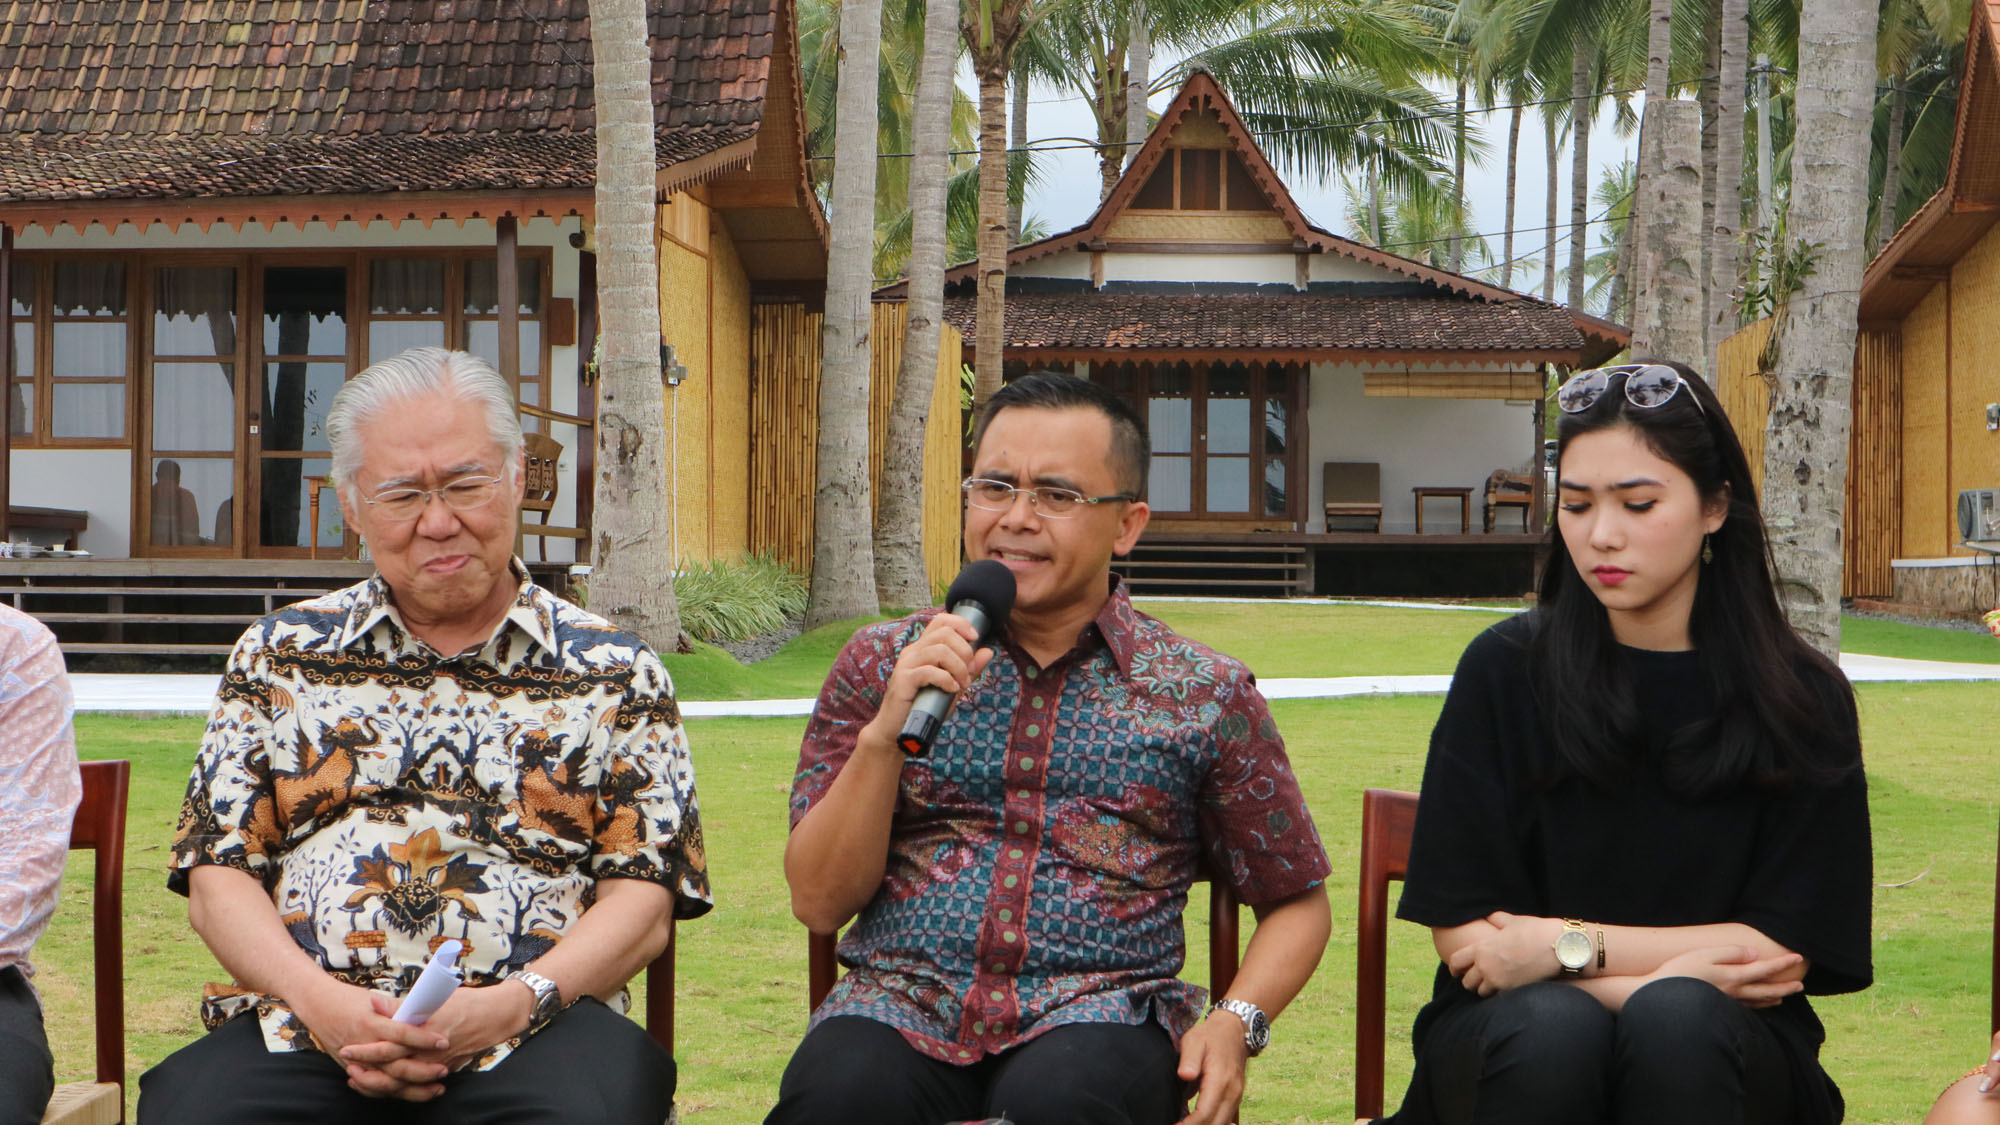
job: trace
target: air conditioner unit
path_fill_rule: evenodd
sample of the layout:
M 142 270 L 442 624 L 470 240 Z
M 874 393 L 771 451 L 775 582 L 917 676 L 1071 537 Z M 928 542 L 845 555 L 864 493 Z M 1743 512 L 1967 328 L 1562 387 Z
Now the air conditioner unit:
M 1957 503 L 1957 518 L 1961 540 L 1969 543 L 2000 542 L 2000 489 L 1973 489 L 1959 491 Z

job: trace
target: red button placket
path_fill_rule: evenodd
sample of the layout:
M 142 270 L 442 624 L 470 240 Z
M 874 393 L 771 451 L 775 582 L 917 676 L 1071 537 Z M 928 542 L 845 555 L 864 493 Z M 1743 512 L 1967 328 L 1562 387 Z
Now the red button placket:
M 1021 1013 L 1016 978 L 1026 960 L 1028 933 L 1026 925 L 1033 875 L 1043 840 L 1048 755 L 1066 668 L 1040 669 L 1017 653 L 1021 692 L 1010 731 L 1003 774 L 1006 788 L 1002 807 L 1001 834 L 989 895 L 976 942 L 978 964 L 971 995 L 967 999 L 960 1032 L 961 1042 L 977 1042 L 988 1053 L 1005 1049 L 1019 1032 Z

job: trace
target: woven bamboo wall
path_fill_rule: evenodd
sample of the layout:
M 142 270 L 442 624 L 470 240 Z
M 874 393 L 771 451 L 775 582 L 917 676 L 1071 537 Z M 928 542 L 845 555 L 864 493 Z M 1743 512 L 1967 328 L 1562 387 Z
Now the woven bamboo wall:
M 1365 371 L 1364 376 L 1364 396 L 1373 397 L 1533 400 L 1542 396 L 1542 378 L 1538 373 L 1474 372 L 1423 372 Z
M 1858 337 L 1852 396 L 1852 416 L 1843 536 L 1843 597 L 1885 597 L 1894 590 L 1890 560 L 1900 556 L 1903 529 L 1899 526 L 1904 465 L 1902 339 L 1895 333 L 1865 332 Z M 1769 319 L 1746 327 L 1724 341 L 1718 351 L 1717 391 L 1744 450 L 1756 489 L 1763 492 L 1765 427 L 1769 411 L 1769 385 L 1756 369 L 1770 329 Z
M 1126 213 L 1115 218 L 1107 228 L 1106 237 L 1113 240 L 1186 243 L 1195 242 L 1246 243 L 1289 242 L 1293 236 L 1275 212 L 1252 213 L 1190 212 L 1172 213 Z
M 1953 269 L 1951 300 L 1953 347 L 1947 422 L 1950 477 L 1943 492 L 1927 500 L 1933 510 L 1946 520 L 1954 555 L 1966 556 L 1975 553 L 1957 547 L 1956 501 L 1959 490 L 2000 487 L 2000 434 L 1985 428 L 1985 405 L 2000 402 L 2000 365 L 1995 362 L 1995 350 L 2000 347 L 2000 238 L 1989 233 L 1960 259 Z
M 1946 412 L 1952 346 L 1947 333 L 1952 285 L 1937 285 L 1904 319 L 1902 327 L 1902 471 L 1900 497 L 1901 520 L 1899 557 L 1939 557 L 1949 554 L 1955 530 L 1955 513 L 1943 510 L 1937 500 L 1948 487 Z
M 812 500 L 816 482 L 815 439 L 819 386 L 821 316 L 795 304 L 755 306 L 751 317 L 750 458 L 749 550 L 774 556 L 801 571 L 809 571 L 812 554 Z M 959 447 L 962 432 L 959 411 L 959 334 L 948 326 L 943 329 L 938 373 L 926 435 L 924 464 L 924 554 L 933 588 L 948 582 L 960 566 Z M 871 496 L 877 493 L 883 467 L 883 444 L 895 373 L 900 361 L 904 312 L 902 304 L 878 304 L 873 309 L 870 419 L 871 445 Z
M 688 379 L 665 390 L 666 428 L 672 458 L 668 468 L 671 496 L 662 499 L 672 507 L 675 555 L 678 562 L 696 562 L 710 559 L 711 508 L 715 468 L 709 444 L 709 411 L 715 393 L 709 335 L 712 316 L 709 288 L 710 258 L 670 239 L 662 239 L 659 246 L 661 333 L 675 351 L 677 362 L 687 367 Z M 700 204 L 683 203 L 677 211 L 662 207 L 663 223 L 667 214 L 685 214 Z
M 709 432 L 713 448 L 712 486 L 708 492 L 711 558 L 729 559 L 748 552 L 748 516 L 751 503 L 747 469 L 750 452 L 749 408 L 750 398 L 749 346 L 751 297 L 748 278 L 725 225 L 717 224 L 712 241 L 712 339 L 713 393 L 709 401 Z

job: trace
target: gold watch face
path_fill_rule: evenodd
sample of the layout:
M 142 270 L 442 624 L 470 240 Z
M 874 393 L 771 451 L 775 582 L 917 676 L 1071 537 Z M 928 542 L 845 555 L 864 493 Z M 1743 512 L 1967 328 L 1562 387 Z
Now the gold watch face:
M 1559 964 L 1566 970 L 1579 971 L 1589 963 L 1593 956 L 1593 950 L 1590 939 L 1585 932 L 1577 930 L 1566 930 L 1558 938 L 1555 944 L 1555 950 Z

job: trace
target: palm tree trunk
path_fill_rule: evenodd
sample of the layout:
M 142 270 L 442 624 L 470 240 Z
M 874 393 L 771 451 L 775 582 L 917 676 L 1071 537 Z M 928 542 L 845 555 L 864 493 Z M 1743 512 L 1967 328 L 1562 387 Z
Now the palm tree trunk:
M 835 166 L 832 180 L 830 249 L 824 314 L 818 426 L 813 560 L 806 628 L 879 611 L 874 580 L 869 434 L 872 262 L 877 144 L 881 0 L 844 0 L 840 17 L 841 42 L 835 126 Z
M 1467 122 L 1466 118 L 1467 86 L 1464 49 L 1461 45 L 1459 49 L 1459 62 L 1454 105 L 1454 174 L 1452 190 L 1452 225 L 1448 242 L 1449 269 L 1453 272 L 1463 272 L 1463 248 L 1462 235 L 1465 229 L 1463 194 Z
M 1129 97 L 1129 81 L 1124 65 L 1124 48 L 1115 30 L 1101 55 L 1095 58 L 1097 77 L 1093 98 L 1093 109 L 1097 123 L 1097 146 L 1100 180 L 1100 203 L 1108 198 L 1122 174 L 1124 150 L 1123 142 L 1127 135 L 1126 116 Z
M 1719 374 L 1717 350 L 1738 324 L 1736 293 L 1742 283 L 1741 268 L 1742 248 L 1743 162 L 1749 58 L 1748 0 L 1723 0 L 1718 55 L 1717 129 L 1714 174 L 1716 208 L 1714 213 L 1706 317 L 1706 373 Z
M 1523 109 L 1517 96 L 1510 112 L 1506 162 L 1505 217 L 1504 225 L 1501 285 L 1505 289 L 1511 286 L 1511 275 L 1513 271 L 1515 214 L 1517 197 L 1517 173 L 1516 164 Z
M 1151 41 L 1150 32 L 1150 15 L 1144 0 L 1132 0 L 1128 33 L 1127 64 L 1127 102 L 1126 106 L 1124 163 L 1129 164 L 1148 135 L 1147 98 L 1150 86 Z
M 590 0 L 597 178 L 594 193 L 599 325 L 601 330 L 592 549 L 591 609 L 665 653 L 680 648 L 680 623 L 672 584 L 675 546 L 670 518 L 672 489 L 667 478 L 664 392 L 659 365 L 659 274 L 655 255 L 656 165 L 650 39 L 644 0 Z
M 1650 165 L 1651 154 L 1661 151 L 1650 120 L 1654 115 L 1654 106 L 1667 99 L 1669 66 L 1671 55 L 1671 22 L 1672 0 L 1649 0 L 1647 32 L 1648 59 L 1645 83 L 1645 105 L 1635 170 L 1633 220 L 1641 242 L 1638 248 L 1635 294 L 1637 308 L 1644 308 L 1652 271 L 1651 248 L 1644 240 L 1653 227 L 1649 216 L 1645 213 L 1646 201 L 1654 197 L 1652 181 L 1656 169 Z
M 1608 298 L 1606 317 L 1614 322 L 1630 324 L 1630 313 L 1627 307 L 1631 291 L 1630 287 L 1631 273 L 1635 256 L 1636 231 L 1628 217 L 1619 239 L 1618 252 L 1614 266 L 1614 275 Z
M 1545 149 L 1547 180 L 1545 194 L 1545 223 L 1544 228 L 1545 254 L 1543 266 L 1543 300 L 1554 302 L 1555 287 L 1558 205 L 1559 167 L 1558 121 L 1555 105 L 1546 107 L 1545 130 Z
M 885 441 L 885 466 L 921 466 L 933 387 L 938 376 L 943 280 L 947 257 L 946 204 L 958 8 L 957 0 L 927 0 L 921 62 L 913 109 L 910 190 L 912 225 L 905 326 L 900 364 Z M 885 605 L 908 609 L 931 604 L 932 592 L 923 551 L 923 473 L 891 470 L 882 474 L 874 537 L 875 578 L 878 600 Z
M 1572 123 L 1571 213 L 1567 305 L 1574 310 L 1582 310 L 1585 287 L 1585 266 L 1587 259 L 1587 216 L 1589 197 L 1589 167 L 1588 158 L 1592 95 L 1591 66 L 1592 59 L 1591 44 L 1580 36 L 1573 51 L 1572 70 Z
M 980 126 L 977 322 L 975 337 L 975 409 L 981 409 L 1002 384 L 1003 370 L 1006 263 L 1008 244 L 1006 223 L 1007 191 L 1007 158 L 1004 133 L 1005 93 L 1009 51 L 993 50 L 981 55 L 975 48 L 975 71 L 979 82 Z
M 1863 256 L 1873 112 L 1873 83 L 1855 77 L 1874 73 L 1877 6 L 1862 0 L 1816 0 L 1803 6 L 1799 26 L 1792 183 L 1787 236 L 1819 246 L 1815 267 L 1776 324 L 1778 342 L 1766 435 L 1763 505 L 1783 600 L 1793 627 L 1831 658 L 1839 649 L 1844 497 L 1851 422 L 1851 387 Z
M 1868 252 L 1871 258 L 1898 228 L 1897 216 L 1900 184 L 1900 162 L 1907 107 L 1907 101 L 1902 85 L 1906 78 L 1893 73 L 1890 77 L 1890 110 L 1887 128 L 1884 175 L 1872 233 L 1868 243 Z
M 1015 154 L 1024 152 L 1028 140 L 1029 78 L 1026 65 L 1018 65 L 1014 71 L 1012 97 L 1009 122 L 1009 163 L 1016 159 Z M 1023 199 L 1010 190 L 1007 208 L 1007 244 L 1011 247 L 1019 242 L 1022 225 Z
M 1710 309 L 1714 268 L 1716 213 L 1722 189 L 1718 185 L 1720 114 L 1720 82 L 1706 79 L 1697 85 L 1697 98 L 1700 108 L 1700 151 L 1702 186 L 1701 254 L 1697 262 L 1703 339 L 1701 360 L 1689 358 L 1688 362 L 1698 365 L 1705 363 L 1712 351 L 1709 335 L 1712 319 Z M 1721 0 L 1704 0 L 1703 76 L 1719 76 L 1721 61 L 1721 36 L 1724 19 Z M 1713 367 L 1701 367 L 1704 371 L 1713 372 Z

